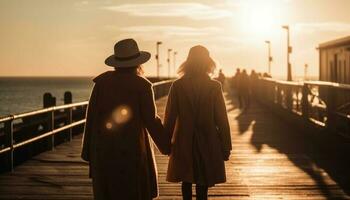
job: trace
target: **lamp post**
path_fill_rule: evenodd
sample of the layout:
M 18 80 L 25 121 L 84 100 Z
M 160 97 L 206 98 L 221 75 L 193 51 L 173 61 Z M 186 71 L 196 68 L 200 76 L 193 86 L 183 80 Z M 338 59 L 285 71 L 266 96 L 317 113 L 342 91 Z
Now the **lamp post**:
M 173 49 L 168 49 L 168 56 L 167 60 L 168 64 L 168 78 L 170 78 L 170 68 L 171 70 L 170 63 L 170 54 L 172 50 Z
M 271 74 L 271 63 L 273 59 L 271 55 L 271 42 L 267 40 L 267 41 L 264 42 L 267 44 L 268 48 L 268 72 L 270 76 Z
M 304 67 L 304 81 L 307 80 L 308 66 L 308 64 L 305 64 Z
M 174 51 L 173 54 L 173 66 L 174 76 L 176 76 L 176 59 L 177 51 Z
M 291 66 L 290 59 L 290 55 L 292 52 L 292 47 L 290 45 L 290 30 L 288 25 L 283 26 L 281 27 L 287 31 L 287 81 L 292 81 Z
M 157 78 L 159 78 L 160 67 L 159 56 L 159 46 L 163 43 L 161 41 L 157 41 L 156 46 L 156 53 L 155 57 L 157 61 Z

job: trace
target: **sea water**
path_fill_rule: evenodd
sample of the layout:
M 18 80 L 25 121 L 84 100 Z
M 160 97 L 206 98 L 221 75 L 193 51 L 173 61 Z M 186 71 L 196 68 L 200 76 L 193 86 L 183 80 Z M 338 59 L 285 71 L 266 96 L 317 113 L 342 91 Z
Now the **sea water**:
M 63 104 L 64 92 L 67 91 L 71 91 L 73 96 L 73 102 L 85 101 L 89 99 L 90 93 L 93 86 L 92 77 L 71 77 L 67 78 L 57 77 L 39 77 L 31 78 L 27 77 L 15 78 L 11 77 L 7 78 L 2 77 L 0 80 L 0 117 L 8 115 L 13 114 L 21 113 L 34 110 L 39 109 L 43 107 L 43 94 L 47 92 L 51 93 L 56 99 L 56 104 L 59 105 Z

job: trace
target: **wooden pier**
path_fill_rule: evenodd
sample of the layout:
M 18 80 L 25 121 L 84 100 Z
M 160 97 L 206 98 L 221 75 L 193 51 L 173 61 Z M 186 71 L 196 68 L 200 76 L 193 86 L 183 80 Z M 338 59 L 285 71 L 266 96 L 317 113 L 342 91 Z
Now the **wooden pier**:
M 329 149 L 322 149 L 315 143 L 310 142 L 311 138 L 298 131 L 272 113 L 266 108 L 254 102 L 247 111 L 242 113 L 237 107 L 236 101 L 231 99 L 226 95 L 227 106 L 231 129 L 233 149 L 230 159 L 226 164 L 227 174 L 227 183 L 218 185 L 213 188 L 209 189 L 209 199 L 313 199 L 350 199 L 350 185 L 349 168 L 343 163 L 339 163 Z M 14 172 L 7 172 L 0 175 L 0 199 L 43 199 L 47 200 L 54 199 L 63 199 L 67 200 L 78 199 L 92 199 L 91 181 L 88 177 L 88 165 L 80 159 L 81 135 L 77 135 L 71 142 L 56 146 L 54 150 L 46 152 L 36 156 L 15 168 Z M 158 167 L 160 199 L 181 199 L 180 184 L 168 183 L 165 179 L 168 158 L 156 152 L 156 160 Z M 164 113 L 166 97 L 157 100 L 158 114 Z

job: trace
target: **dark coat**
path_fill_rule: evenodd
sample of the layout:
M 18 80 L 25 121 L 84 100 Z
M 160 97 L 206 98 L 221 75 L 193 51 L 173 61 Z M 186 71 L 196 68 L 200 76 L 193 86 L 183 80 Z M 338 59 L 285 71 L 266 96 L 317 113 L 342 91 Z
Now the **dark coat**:
M 152 86 L 150 82 L 144 78 L 134 74 L 110 71 L 102 74 L 94 79 L 95 84 L 91 96 L 88 108 L 86 126 L 83 141 L 82 154 L 82 158 L 89 162 L 91 176 L 93 180 L 93 186 L 95 199 L 102 200 L 116 199 L 147 200 L 158 196 L 156 167 L 152 150 L 146 128 L 162 153 L 168 153 L 169 149 L 169 139 L 164 134 L 164 130 L 160 119 L 156 114 L 156 109 Z
M 230 131 L 224 99 L 222 92 L 221 85 L 218 81 L 213 80 L 208 76 L 193 78 L 186 75 L 175 81 L 172 86 L 169 95 L 165 115 L 164 124 L 167 132 L 172 135 L 172 144 L 167 176 L 167 180 L 171 182 L 178 182 L 182 181 L 196 183 L 193 167 L 194 161 L 193 152 L 195 140 L 199 147 L 199 152 L 203 158 L 204 172 L 207 184 L 209 186 L 226 181 L 225 168 L 224 164 L 223 151 L 231 151 L 231 142 Z M 195 131 L 196 131 L 198 136 L 194 137 Z

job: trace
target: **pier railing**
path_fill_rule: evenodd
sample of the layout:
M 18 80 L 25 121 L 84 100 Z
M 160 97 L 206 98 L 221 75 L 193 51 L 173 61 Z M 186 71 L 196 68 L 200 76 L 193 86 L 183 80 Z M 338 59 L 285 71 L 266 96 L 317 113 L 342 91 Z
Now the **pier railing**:
M 15 165 L 22 162 L 34 155 L 47 150 L 54 150 L 56 144 L 72 140 L 73 135 L 82 133 L 85 122 L 85 113 L 88 105 L 88 101 L 82 101 L 84 102 L 73 103 L 59 106 L 55 106 L 29 112 L 7 116 L 0 119 L 0 156 L 1 170 L 9 170 L 13 171 Z M 154 83 L 153 86 L 156 99 L 167 95 L 173 80 L 167 80 Z
M 283 114 L 288 115 L 288 119 L 299 122 L 303 125 L 310 125 L 317 128 L 326 128 L 345 137 L 350 138 L 350 85 L 318 81 L 295 82 L 285 81 L 280 81 L 268 78 L 261 78 L 252 81 L 252 86 L 253 94 L 263 103 Z

